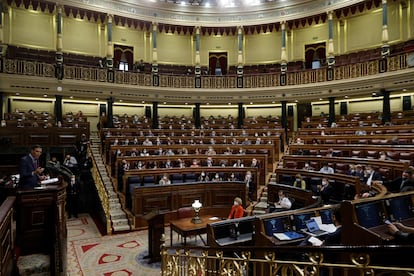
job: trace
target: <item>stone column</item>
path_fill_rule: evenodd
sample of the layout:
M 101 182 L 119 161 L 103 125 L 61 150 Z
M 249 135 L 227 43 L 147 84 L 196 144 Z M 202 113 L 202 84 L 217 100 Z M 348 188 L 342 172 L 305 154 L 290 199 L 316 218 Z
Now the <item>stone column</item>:
M 243 88 L 243 67 L 244 63 L 243 58 L 243 28 L 242 26 L 238 26 L 238 47 L 237 72 L 237 83 L 236 87 L 239 88 Z
M 194 116 L 194 120 L 195 126 L 196 128 L 200 128 L 201 124 L 200 111 L 200 103 L 195 103 Z
M 107 100 L 107 123 L 106 127 L 108 128 L 112 128 L 113 126 L 113 107 L 114 99 L 113 97 L 109 97 Z
M 383 96 L 383 107 L 382 122 L 383 124 L 391 121 L 390 103 L 390 92 L 385 90 L 382 90 L 381 92 Z
M 3 1 L 0 1 L 0 46 L 3 42 L 4 38 L 3 21 Z
M 388 17 L 387 6 L 387 0 L 382 0 L 382 38 L 381 55 L 382 59 L 379 62 L 379 73 L 383 73 L 387 71 L 387 57 L 389 56 L 390 52 L 390 48 L 388 44 L 389 37 L 388 36 L 387 15 Z
M 153 102 L 152 109 L 152 128 L 154 129 L 158 129 L 159 125 L 158 118 L 158 102 Z
M 333 67 L 335 64 L 334 48 L 333 37 L 333 13 L 334 12 L 330 11 L 326 14 L 328 14 L 328 37 L 327 57 L 328 68 L 327 71 L 327 80 L 330 81 L 334 79 L 334 72 Z
M 241 129 L 243 125 L 244 117 L 244 110 L 243 103 L 238 103 L 238 121 L 237 119 L 238 124 L 238 128 Z
M 4 61 L 3 61 L 5 53 L 6 53 L 7 45 L 4 45 L 4 38 L 3 19 L 3 1 L 0 1 L 0 72 L 3 72 L 3 67 Z
M 286 24 L 283 20 L 283 22 L 281 22 L 281 38 L 282 42 L 281 49 L 281 67 L 280 84 L 281 86 L 285 86 L 286 84 L 286 80 L 287 62 L 286 43 Z
M 4 107 L 3 109 L 4 103 L 4 93 L 2 92 L 0 92 L 0 120 L 4 119 Z
M 195 88 L 201 88 L 201 75 L 200 56 L 200 26 L 196 26 L 195 29 Z
M 58 4 L 57 9 L 57 13 L 56 17 L 57 25 L 57 38 L 56 51 L 55 58 L 56 62 L 55 67 L 55 76 L 58 80 L 62 80 L 63 78 L 63 55 L 62 51 L 63 47 L 62 30 L 62 6 Z
M 108 14 L 107 19 L 107 50 L 106 61 L 106 65 L 108 69 L 108 74 L 107 81 L 111 83 L 115 82 L 114 78 L 115 78 L 113 62 L 113 53 L 112 32 L 112 28 L 113 16 Z M 108 117 L 108 121 L 109 123 L 109 119 Z M 112 120 L 111 123 L 112 125 Z
M 329 127 L 330 127 L 332 123 L 336 121 L 335 116 L 335 97 L 329 97 L 329 115 L 328 119 Z
M 55 102 L 54 111 L 56 118 L 56 122 L 62 122 L 63 111 L 62 106 L 62 96 L 60 95 L 55 95 Z
M 287 101 L 281 101 L 282 106 L 281 107 L 281 123 L 283 128 L 286 129 L 287 129 L 288 125 L 287 118 Z
M 158 58 L 157 51 L 157 38 L 158 24 L 155 22 L 153 22 L 152 25 L 152 44 L 153 48 L 152 55 L 152 81 L 153 86 L 159 86 L 158 64 L 157 62 Z

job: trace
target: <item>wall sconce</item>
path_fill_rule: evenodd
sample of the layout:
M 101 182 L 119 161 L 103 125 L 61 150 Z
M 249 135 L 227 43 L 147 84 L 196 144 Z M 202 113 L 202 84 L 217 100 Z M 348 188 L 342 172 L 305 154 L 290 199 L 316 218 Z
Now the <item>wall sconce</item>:
M 192 208 L 193 208 L 195 212 L 195 216 L 192 218 L 191 222 L 195 224 L 199 224 L 203 222 L 202 221 L 199 216 L 199 212 L 202 206 L 202 204 L 199 200 L 195 200 L 192 204 Z

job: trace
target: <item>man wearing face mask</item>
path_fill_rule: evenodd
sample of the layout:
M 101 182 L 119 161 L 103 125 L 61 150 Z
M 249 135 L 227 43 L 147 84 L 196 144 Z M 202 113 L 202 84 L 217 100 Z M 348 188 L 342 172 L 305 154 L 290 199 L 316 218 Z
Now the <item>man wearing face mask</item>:
M 238 197 L 237 196 L 234 200 L 234 202 L 228 217 L 228 219 L 232 219 L 239 218 L 243 217 L 244 213 L 244 209 L 242 205 L 242 199 Z
M 322 201 L 324 204 L 328 204 L 334 192 L 334 189 L 327 178 L 322 178 L 321 185 L 318 185 L 317 187 L 317 191 L 318 193 L 321 197 Z

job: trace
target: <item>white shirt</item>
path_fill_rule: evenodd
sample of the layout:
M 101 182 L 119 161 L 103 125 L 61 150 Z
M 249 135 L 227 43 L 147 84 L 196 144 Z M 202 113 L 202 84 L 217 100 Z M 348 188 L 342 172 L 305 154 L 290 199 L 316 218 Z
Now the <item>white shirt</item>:
M 275 207 L 277 208 L 281 208 L 290 209 L 292 205 L 291 201 L 286 197 L 284 197 L 280 199 L 279 200 L 276 204 Z

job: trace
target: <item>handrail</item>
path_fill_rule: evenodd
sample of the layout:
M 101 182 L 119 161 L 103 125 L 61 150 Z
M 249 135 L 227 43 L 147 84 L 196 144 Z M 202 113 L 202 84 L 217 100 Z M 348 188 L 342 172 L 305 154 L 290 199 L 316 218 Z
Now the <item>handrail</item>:
M 324 246 L 320 247 L 304 246 L 250 247 L 167 247 L 163 243 L 161 253 L 162 264 L 161 269 L 161 275 L 320 275 L 320 271 L 325 270 L 328 275 L 367 275 L 367 273 L 374 275 L 390 272 L 398 272 L 402 275 L 412 275 L 414 269 L 408 258 L 400 258 L 412 252 L 413 246 L 356 246 Z
M 103 210 L 105 214 L 106 224 L 106 232 L 107 234 L 111 234 L 112 232 L 110 215 L 109 208 L 109 195 L 107 190 L 102 180 L 102 177 L 98 168 L 98 166 L 95 159 L 93 155 L 92 156 L 93 163 L 92 170 L 92 174 L 96 188 L 97 188 L 99 198 L 102 205 Z
M 54 77 L 55 69 L 53 64 L 48 64 L 43 62 L 29 61 L 4 58 L 4 73 L 13 74 L 43 77 Z M 334 71 L 335 80 L 344 80 L 379 74 L 378 59 L 365 62 L 335 66 Z M 99 82 L 108 82 L 106 69 L 78 66 L 64 65 L 64 78 L 68 79 Z M 312 83 L 328 82 L 326 68 L 321 69 L 294 71 L 287 71 L 287 85 L 302 85 Z M 244 75 L 243 84 L 243 88 L 266 88 L 280 86 L 280 78 L 281 72 L 264 74 L 248 74 Z M 143 86 L 152 86 L 152 74 L 146 73 L 115 71 L 115 84 L 121 84 Z M 204 75 L 201 78 L 201 87 L 209 89 L 236 89 L 237 75 L 216 76 Z M 195 76 L 183 75 L 160 74 L 160 87 L 181 88 L 195 88 Z M 387 57 L 387 67 L 388 71 L 394 71 L 408 68 L 406 60 L 408 53 L 401 53 L 403 54 Z

